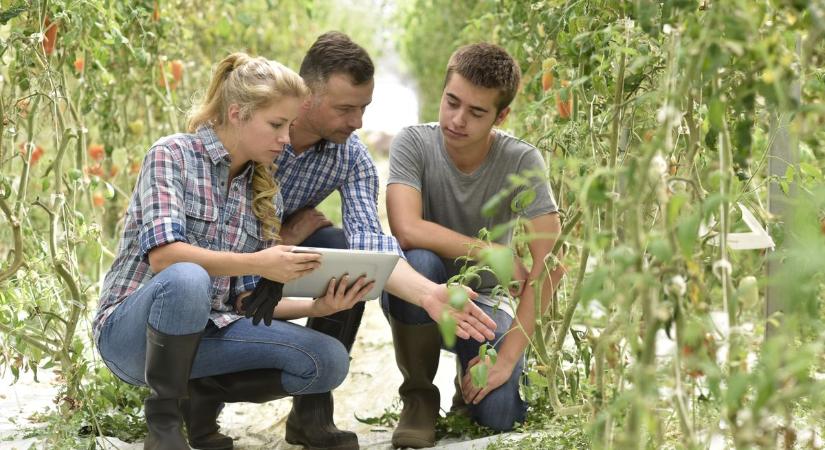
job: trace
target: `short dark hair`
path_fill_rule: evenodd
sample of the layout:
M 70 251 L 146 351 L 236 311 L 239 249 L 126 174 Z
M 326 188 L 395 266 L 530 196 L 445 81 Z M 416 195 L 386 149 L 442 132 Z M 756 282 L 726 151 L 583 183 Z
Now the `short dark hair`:
M 307 52 L 300 67 L 299 73 L 307 84 L 313 89 L 326 82 L 334 74 L 344 74 L 349 76 L 352 83 L 356 85 L 361 85 L 371 80 L 374 74 L 374 65 L 369 55 L 364 48 L 352 41 L 346 34 L 336 31 L 330 31 L 320 35 Z
M 448 83 L 453 73 L 457 73 L 475 85 L 486 88 L 491 88 L 499 90 L 499 99 L 496 106 L 499 112 L 510 105 L 518 90 L 521 76 L 521 71 L 518 64 L 505 49 L 497 45 L 488 43 L 478 43 L 460 47 L 452 55 L 448 63 L 444 86 Z

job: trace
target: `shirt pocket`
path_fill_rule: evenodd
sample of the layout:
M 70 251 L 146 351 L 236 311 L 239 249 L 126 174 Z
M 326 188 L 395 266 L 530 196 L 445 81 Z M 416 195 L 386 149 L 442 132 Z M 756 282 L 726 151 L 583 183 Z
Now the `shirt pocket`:
M 239 247 L 237 251 L 245 253 L 252 253 L 263 249 L 267 245 L 262 235 L 260 224 L 256 216 L 251 212 L 247 212 L 242 217 L 242 225 L 241 238 L 239 243 Z
M 186 236 L 190 243 L 199 247 L 213 250 L 218 247 L 216 241 L 218 212 L 214 205 L 187 199 L 185 206 L 186 222 Z

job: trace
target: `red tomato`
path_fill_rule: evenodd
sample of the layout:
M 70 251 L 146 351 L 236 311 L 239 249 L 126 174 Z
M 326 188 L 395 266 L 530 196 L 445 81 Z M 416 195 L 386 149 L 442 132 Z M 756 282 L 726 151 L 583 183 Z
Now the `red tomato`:
M 183 78 L 184 68 L 183 62 L 178 59 L 171 61 L 169 65 L 171 74 L 173 78 L 176 82 L 180 82 Z
M 100 161 L 104 159 L 105 155 L 105 147 L 100 144 L 93 144 L 88 146 L 88 153 L 91 158 L 95 161 Z
M 44 154 L 44 150 L 39 146 L 34 145 L 36 146 L 32 151 L 31 157 L 28 163 L 32 166 L 35 165 Z M 27 153 L 26 144 L 22 142 L 19 147 L 19 152 L 22 158 L 26 158 Z
M 88 175 L 92 175 L 100 177 L 102 177 L 104 173 L 102 166 L 99 164 L 94 164 L 96 165 L 86 167 L 86 170 L 85 170 Z
M 569 119 L 571 116 L 573 108 L 573 91 L 568 91 L 566 100 L 563 100 L 559 92 L 556 93 L 556 105 L 558 114 L 560 118 L 565 119 Z M 566 87 L 569 85 L 569 81 L 564 80 L 560 82 L 562 87 Z
M 59 25 L 57 22 L 51 22 L 50 18 L 47 16 L 45 17 L 43 26 L 44 32 L 44 39 L 42 43 L 44 52 L 48 56 L 53 53 L 55 47 Z

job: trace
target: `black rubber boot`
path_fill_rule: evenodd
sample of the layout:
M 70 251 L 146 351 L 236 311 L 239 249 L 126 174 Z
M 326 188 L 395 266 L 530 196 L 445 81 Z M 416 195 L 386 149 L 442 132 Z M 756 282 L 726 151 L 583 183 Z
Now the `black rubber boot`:
M 432 383 L 437 372 L 441 342 L 441 336 L 437 324 L 406 325 L 390 317 L 390 322 L 397 365 L 403 377 L 403 382 L 398 391 L 403 403 L 403 408 L 397 425 L 392 437 L 393 448 L 407 447 L 412 448 L 434 447 L 435 443 L 435 429 L 440 407 L 440 394 L 438 388 Z
M 144 450 L 190 450 L 182 431 L 183 423 L 178 402 L 187 398 L 189 378 L 193 361 L 203 332 L 186 335 L 168 335 L 160 332 L 147 325 L 145 379 L 151 393 L 144 401 L 144 410 L 148 431 L 144 444 Z
M 288 417 L 285 438 L 288 443 L 305 446 L 311 449 L 359 449 L 357 435 L 349 431 L 341 430 L 334 424 L 333 417 L 334 406 L 331 392 L 297 396 L 293 397 L 293 407 Z M 307 327 L 335 338 L 341 342 L 350 353 L 364 312 L 364 302 L 359 302 L 352 309 L 339 312 L 329 316 L 317 318 L 310 318 L 307 323 Z
M 239 402 L 262 403 L 282 398 L 288 395 L 281 384 L 281 369 L 260 369 L 194 379 L 189 381 L 189 400 L 181 402 L 181 410 L 187 426 L 188 442 L 194 448 L 202 450 L 229 450 L 233 448 L 233 439 L 219 432 L 217 420 L 222 404 Z
M 456 375 L 454 379 L 454 385 L 455 389 L 450 410 L 450 413 L 470 417 L 469 407 L 464 401 L 461 389 L 462 369 L 460 360 L 456 355 Z
M 332 420 L 334 408 L 331 393 L 321 393 L 296 396 L 293 397 L 293 407 L 287 419 L 285 439 L 288 443 L 295 445 L 302 445 L 311 450 L 319 450 L 326 449 L 343 450 L 358 449 L 359 445 L 356 433 L 338 429 Z
M 363 316 L 365 304 L 364 302 L 358 302 L 353 308 L 335 313 L 329 316 L 321 317 L 309 318 L 306 326 L 310 328 L 335 338 L 341 342 L 350 353 Z

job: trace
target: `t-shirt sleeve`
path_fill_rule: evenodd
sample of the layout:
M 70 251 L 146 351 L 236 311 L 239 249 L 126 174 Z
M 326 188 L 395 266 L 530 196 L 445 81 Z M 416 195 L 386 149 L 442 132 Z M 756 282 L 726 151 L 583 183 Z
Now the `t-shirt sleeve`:
M 556 202 L 549 182 L 546 178 L 547 170 L 545 163 L 540 153 L 537 149 L 533 148 L 524 154 L 519 165 L 518 172 L 529 176 L 530 182 L 530 187 L 535 193 L 535 198 L 520 214 L 526 218 L 531 219 L 546 214 L 552 213 L 558 210 Z M 524 187 L 516 191 L 516 195 L 528 188 Z
M 143 255 L 147 255 L 151 249 L 173 242 L 178 241 L 187 242 L 183 183 L 181 155 L 175 155 L 173 151 L 163 146 L 155 146 L 150 150 L 145 158 L 138 182 L 138 187 L 141 209 L 141 219 L 139 235 L 140 248 Z
M 412 187 L 420 191 L 422 190 L 423 171 L 424 163 L 422 158 L 424 144 L 422 138 L 416 130 L 408 127 L 399 132 L 391 142 L 389 155 L 390 159 L 388 185 L 396 183 L 404 184 Z

